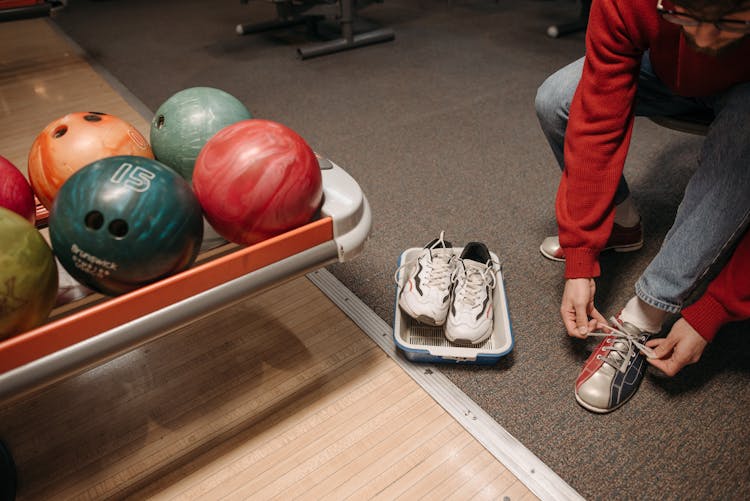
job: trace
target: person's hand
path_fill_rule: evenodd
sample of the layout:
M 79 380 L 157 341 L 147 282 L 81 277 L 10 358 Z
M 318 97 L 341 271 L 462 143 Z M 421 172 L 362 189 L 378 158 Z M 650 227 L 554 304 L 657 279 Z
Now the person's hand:
M 593 278 L 577 278 L 566 280 L 560 311 L 566 330 L 571 337 L 586 338 L 589 333 L 595 330 L 598 323 L 608 324 L 606 320 L 596 309 L 594 305 L 595 283 Z
M 670 377 L 678 373 L 682 368 L 699 360 L 708 343 L 688 322 L 681 317 L 673 326 L 666 338 L 659 338 L 648 341 L 646 345 L 654 349 L 655 358 L 649 358 L 647 361 Z

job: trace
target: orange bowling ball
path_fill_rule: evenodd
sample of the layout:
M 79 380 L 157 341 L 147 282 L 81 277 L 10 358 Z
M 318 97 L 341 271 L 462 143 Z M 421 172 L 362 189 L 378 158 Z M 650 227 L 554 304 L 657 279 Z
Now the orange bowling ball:
M 31 185 L 37 197 L 49 210 L 60 187 L 72 174 L 84 166 L 103 158 L 120 155 L 133 155 L 153 159 L 154 155 L 146 139 L 130 124 L 115 116 L 98 112 L 79 112 L 66 115 L 50 123 L 36 138 L 30 150 L 28 161 L 28 174 Z

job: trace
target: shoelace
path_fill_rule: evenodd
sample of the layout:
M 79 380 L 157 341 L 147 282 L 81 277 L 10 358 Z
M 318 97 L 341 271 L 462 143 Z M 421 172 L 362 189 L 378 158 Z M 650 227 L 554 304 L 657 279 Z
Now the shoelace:
M 488 286 L 493 289 L 495 285 L 495 275 L 492 261 L 485 262 L 485 269 L 481 271 L 473 267 L 467 269 L 462 260 L 459 260 L 460 268 L 457 267 L 452 276 L 452 281 L 457 280 L 459 269 L 463 269 L 465 276 L 464 284 L 460 291 L 457 287 L 454 302 L 459 302 L 468 306 L 473 307 L 484 299 L 480 296 L 484 291 L 485 287 Z
M 605 346 L 603 349 L 611 353 L 602 359 L 607 363 L 621 372 L 625 372 L 629 361 L 633 354 L 636 348 L 649 358 L 654 358 L 655 354 L 653 350 L 639 341 L 638 337 L 625 332 L 622 325 L 615 317 L 610 318 L 611 325 L 600 323 L 596 324 L 598 328 L 609 330 L 611 332 L 601 332 L 597 331 L 589 333 L 589 336 L 604 337 L 612 337 L 613 340 L 610 346 Z M 620 344 L 620 347 L 616 347 L 615 344 Z M 618 355 L 620 359 L 619 358 L 612 355 Z
M 446 248 L 444 240 L 444 231 L 441 231 L 439 238 L 433 245 L 426 249 L 428 252 L 403 263 L 397 269 L 394 275 L 395 282 L 401 289 L 400 280 L 400 274 L 402 269 L 412 266 L 413 264 L 426 257 L 430 264 L 430 270 L 426 284 L 429 287 L 439 287 L 444 285 L 452 276 L 453 271 L 452 262 L 457 258 L 451 252 L 450 255 L 440 254 L 433 255 L 433 250 L 438 248 L 442 249 Z

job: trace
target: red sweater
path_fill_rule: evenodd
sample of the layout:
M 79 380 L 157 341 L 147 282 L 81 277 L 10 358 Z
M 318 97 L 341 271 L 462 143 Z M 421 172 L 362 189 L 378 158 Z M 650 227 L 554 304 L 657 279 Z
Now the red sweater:
M 634 116 L 633 107 L 642 53 L 648 49 L 654 71 L 665 84 L 677 94 L 685 96 L 706 96 L 722 91 L 737 83 L 750 81 L 750 37 L 745 37 L 738 47 L 718 57 L 698 53 L 685 41 L 680 27 L 663 20 L 655 9 L 656 0 L 593 0 L 586 38 L 586 57 L 582 77 L 572 100 L 564 147 L 565 167 L 558 190 L 556 204 L 560 241 L 566 256 L 565 278 L 594 277 L 600 274 L 598 258 L 610 234 L 614 216 L 614 196 L 623 168 L 631 137 Z
M 683 309 L 682 314 L 686 321 L 708 341 L 712 340 L 720 327 L 727 323 L 750 318 L 750 231 L 747 231 L 731 258 L 720 273 L 711 283 L 701 298 L 691 305 Z

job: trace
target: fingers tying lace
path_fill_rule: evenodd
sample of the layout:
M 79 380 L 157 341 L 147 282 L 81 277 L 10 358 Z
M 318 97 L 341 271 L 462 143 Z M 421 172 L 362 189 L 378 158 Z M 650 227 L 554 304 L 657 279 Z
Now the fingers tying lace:
M 611 346 L 607 346 L 603 349 L 611 353 L 601 360 L 624 373 L 636 348 L 648 358 L 657 358 L 654 352 L 651 348 L 640 342 L 639 337 L 628 333 L 624 329 L 621 323 L 615 318 L 610 318 L 611 325 L 598 323 L 597 327 L 604 330 L 589 333 L 589 336 L 594 336 L 610 338 Z

